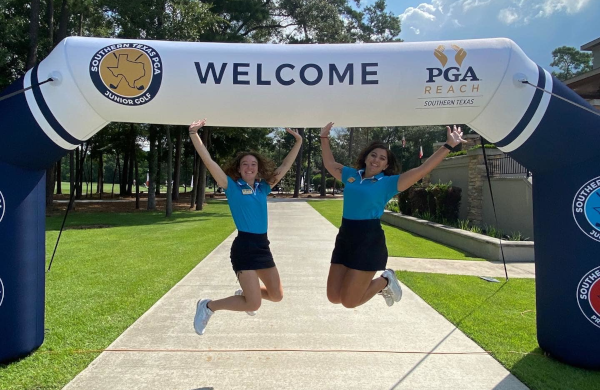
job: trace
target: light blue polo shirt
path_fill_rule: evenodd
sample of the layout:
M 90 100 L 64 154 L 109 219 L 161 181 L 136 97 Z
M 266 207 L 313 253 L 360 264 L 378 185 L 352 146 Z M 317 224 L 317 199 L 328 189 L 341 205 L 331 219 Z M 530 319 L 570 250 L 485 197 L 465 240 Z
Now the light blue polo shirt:
M 271 191 L 271 187 L 266 181 L 262 180 L 260 182 L 256 181 L 253 187 L 241 179 L 235 180 L 228 176 L 227 178 L 228 182 L 227 188 L 225 192 L 232 215 L 236 226 L 239 231 L 258 234 L 263 234 L 267 232 L 268 226 L 267 203 L 267 196 Z
M 342 170 L 342 180 L 344 184 L 344 194 L 343 217 L 347 219 L 355 220 L 378 219 L 382 216 L 385 206 L 390 199 L 399 192 L 397 189 L 397 183 L 400 175 L 386 176 L 382 173 L 370 178 L 363 178 L 364 171 L 344 166 Z

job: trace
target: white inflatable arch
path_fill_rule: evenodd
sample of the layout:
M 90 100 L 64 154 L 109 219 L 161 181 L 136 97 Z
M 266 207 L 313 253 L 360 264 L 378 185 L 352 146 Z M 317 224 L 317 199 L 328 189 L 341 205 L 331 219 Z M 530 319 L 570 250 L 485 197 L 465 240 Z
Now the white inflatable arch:
M 507 39 L 492 39 L 440 42 L 368 44 L 300 45 L 196 43 L 80 38 L 67 38 L 43 61 L 2 93 L 6 95 L 30 88 L 0 102 L 0 256 L 0 361 L 12 360 L 37 348 L 43 341 L 44 295 L 44 172 L 52 163 L 113 121 L 186 125 L 201 117 L 210 118 L 211 125 L 245 127 L 320 127 L 331 120 L 339 126 L 385 126 L 465 123 L 533 172 L 538 338 L 541 347 L 557 358 L 583 367 L 600 367 L 600 255 L 600 170 L 598 163 L 600 138 L 599 117 L 564 100 L 570 100 L 591 109 L 588 104 L 528 58 L 515 43 Z

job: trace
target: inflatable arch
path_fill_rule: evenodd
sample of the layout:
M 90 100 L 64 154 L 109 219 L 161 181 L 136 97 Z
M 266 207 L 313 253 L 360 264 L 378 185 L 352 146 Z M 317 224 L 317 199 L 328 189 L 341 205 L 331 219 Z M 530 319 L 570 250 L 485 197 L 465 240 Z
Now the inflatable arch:
M 533 188 L 538 340 L 541 347 L 559 360 L 582 367 L 600 368 L 600 223 L 600 117 L 570 103 L 566 99 L 593 110 L 590 105 L 532 61 L 509 39 L 494 39 L 439 42 L 338 45 L 293 45 L 192 43 L 81 38 L 68 38 L 61 42 L 48 57 L 5 91 L 2 95 L 32 87 L 0 102 L 0 335 L 0 361 L 8 361 L 29 353 L 44 342 L 45 169 L 112 121 L 186 125 L 201 117 L 209 118 L 211 125 L 247 127 L 320 127 L 331 120 L 339 126 L 380 126 L 466 123 L 534 173 Z

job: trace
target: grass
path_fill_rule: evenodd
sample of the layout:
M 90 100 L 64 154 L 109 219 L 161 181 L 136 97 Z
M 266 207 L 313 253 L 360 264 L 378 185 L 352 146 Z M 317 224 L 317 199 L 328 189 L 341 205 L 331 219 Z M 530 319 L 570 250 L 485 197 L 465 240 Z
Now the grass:
M 437 259 L 466 260 L 486 261 L 485 259 L 474 257 L 467 253 L 451 247 L 426 239 L 422 237 L 387 224 L 383 223 L 383 229 L 385 233 L 389 256 L 396 257 L 430 258 Z M 341 223 L 342 217 L 343 201 L 309 201 L 309 204 L 334 225 L 339 228 Z
M 107 213 L 71 214 L 67 222 L 68 227 L 87 225 L 109 225 L 111 228 L 64 230 L 53 266 L 46 279 L 46 332 L 44 344 L 28 357 L 0 367 L 0 389 L 60 389 L 97 357 L 99 352 L 78 353 L 77 351 L 96 351 L 104 349 L 120 335 L 174 285 L 188 273 L 235 229 L 227 204 L 223 202 L 210 202 L 202 212 L 176 212 L 167 220 L 162 213 Z M 63 216 L 47 218 L 46 240 L 48 262 L 51 256 Z
M 464 276 L 418 273 L 401 271 L 397 273 L 400 280 L 441 314 L 482 347 L 532 390 L 575 389 L 589 389 L 598 388 L 600 381 L 600 371 L 594 371 L 577 368 L 564 364 L 545 356 L 543 351 L 539 348 L 536 337 L 535 284 L 534 279 L 512 279 L 507 283 L 490 283 L 473 276 Z

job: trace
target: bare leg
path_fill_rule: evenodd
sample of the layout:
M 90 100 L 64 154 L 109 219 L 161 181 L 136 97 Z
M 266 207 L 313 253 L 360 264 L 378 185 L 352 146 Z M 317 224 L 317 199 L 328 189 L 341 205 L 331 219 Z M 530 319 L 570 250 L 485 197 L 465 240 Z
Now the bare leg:
M 374 279 L 375 271 L 361 271 L 352 269 L 348 269 L 343 281 L 343 283 L 340 291 L 341 301 L 344 307 L 353 308 L 361 305 L 367 302 L 387 285 L 387 280 L 381 277 Z
M 331 303 L 338 304 L 342 302 L 341 297 L 341 291 L 344 279 L 346 274 L 349 269 L 343 265 L 339 264 L 331 264 L 330 267 L 327 283 L 327 297 Z
M 276 267 L 272 267 L 272 268 L 256 270 L 258 277 L 263 283 L 265 287 L 261 287 L 261 294 L 262 298 L 274 302 L 280 302 L 283 298 L 283 288 L 280 279 L 278 271 Z M 245 295 L 245 289 L 244 292 Z
M 232 296 L 222 299 L 210 301 L 207 306 L 212 311 L 224 310 L 237 311 L 255 311 L 259 309 L 261 304 L 262 293 L 257 271 L 251 270 L 239 272 L 238 275 L 240 284 L 244 292 L 244 296 Z

